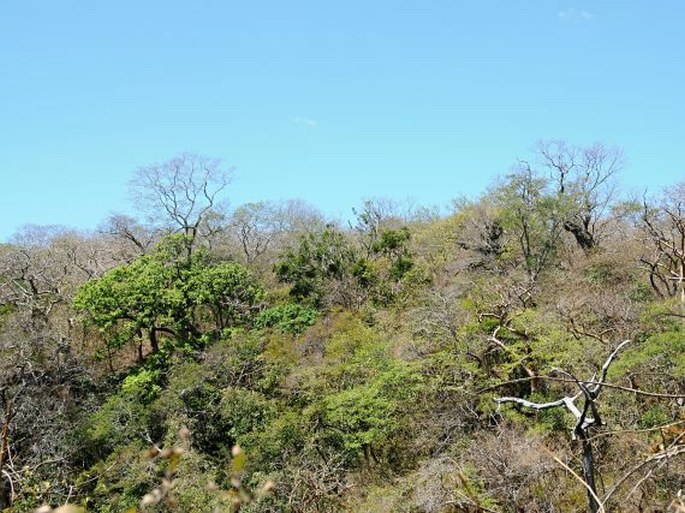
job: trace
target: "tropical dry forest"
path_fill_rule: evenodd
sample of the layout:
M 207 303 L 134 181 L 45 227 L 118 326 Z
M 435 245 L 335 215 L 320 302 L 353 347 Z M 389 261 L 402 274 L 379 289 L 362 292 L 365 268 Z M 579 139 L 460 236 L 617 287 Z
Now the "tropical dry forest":
M 187 154 L 137 170 L 130 183 L 138 210 L 129 215 L 113 215 L 91 233 L 59 227 L 26 226 L 0 247 L 0 510 L 6 512 L 339 512 L 404 513 L 493 512 L 685 512 L 685 183 L 631 198 L 621 190 L 622 152 L 606 145 L 579 146 L 547 140 L 476 198 L 456 199 L 449 214 L 386 199 L 371 199 L 355 207 L 350 221 L 334 222 L 301 201 L 259 202 L 228 208 L 230 170 L 214 159 Z

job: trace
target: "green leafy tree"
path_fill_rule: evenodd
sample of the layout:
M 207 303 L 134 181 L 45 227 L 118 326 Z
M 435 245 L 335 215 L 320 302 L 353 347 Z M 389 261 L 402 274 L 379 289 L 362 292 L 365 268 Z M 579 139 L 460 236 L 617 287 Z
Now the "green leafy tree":
M 116 349 L 133 340 L 138 340 L 139 359 L 143 357 L 142 339 L 147 337 L 153 354 L 160 350 L 160 335 L 170 337 L 177 343 L 197 343 L 203 333 L 202 314 L 208 311 L 215 328 L 220 330 L 230 325 L 244 322 L 262 295 L 262 290 L 247 270 L 238 264 L 226 263 L 211 266 L 201 253 L 187 254 L 188 237 L 183 234 L 165 237 L 151 254 L 142 256 L 130 263 L 113 269 L 99 278 L 85 283 L 74 297 L 74 307 L 85 315 L 86 322 L 100 330 L 107 338 L 107 350 Z
M 563 230 L 563 204 L 550 189 L 549 181 L 535 173 L 527 163 L 523 162 L 520 169 L 507 177 L 506 182 L 494 191 L 495 203 L 500 211 L 502 229 L 508 234 L 510 242 L 509 255 L 513 256 L 515 261 L 520 260 L 530 283 L 534 283 L 542 271 L 546 269 L 557 249 Z
M 390 229 L 381 231 L 379 239 L 374 244 L 372 249 L 375 255 L 382 255 L 390 260 L 389 276 L 396 280 L 400 280 L 414 266 L 412 256 L 409 250 L 408 245 L 410 238 L 410 233 L 408 227 L 403 227 L 400 229 L 394 230 Z
M 255 319 L 255 326 L 262 329 L 271 328 L 284 333 L 300 334 L 315 323 L 318 317 L 318 313 L 316 309 L 295 303 L 286 303 L 263 310 Z
M 374 241 L 367 250 L 360 249 L 341 232 L 330 226 L 321 231 L 309 234 L 301 239 L 299 246 L 286 252 L 274 269 L 279 280 L 292 285 L 290 293 L 296 299 L 309 301 L 318 307 L 333 304 L 349 307 L 357 307 L 369 298 L 382 304 L 390 303 L 401 281 L 414 266 L 413 256 L 409 249 L 410 231 L 405 227 L 394 229 L 380 229 Z
M 258 303 L 263 296 L 263 290 L 246 268 L 239 264 L 229 262 L 225 262 L 217 265 L 202 267 L 194 271 L 189 281 L 189 296 L 193 305 L 204 306 L 209 310 L 217 330 L 221 330 L 232 325 L 241 324 L 251 317 Z
M 329 225 L 321 231 L 309 234 L 301 239 L 298 247 L 287 251 L 274 269 L 279 281 L 293 285 L 290 294 L 295 298 L 308 300 L 318 306 L 322 306 L 327 299 L 347 305 L 352 304 L 351 289 L 352 279 L 351 270 L 356 258 L 354 250 L 340 231 Z
M 142 360 L 142 338 L 146 333 L 153 353 L 160 349 L 159 338 L 161 332 L 178 338 L 188 333 L 192 325 L 189 318 L 188 299 L 183 286 L 189 274 L 190 263 L 179 256 L 178 249 L 186 243 L 182 235 L 166 238 L 151 255 L 143 255 L 129 264 L 116 267 L 97 279 L 86 282 L 79 290 L 74 299 L 74 308 L 86 315 L 86 322 L 102 331 L 107 337 L 108 349 L 115 349 L 134 339 L 139 338 L 139 356 Z

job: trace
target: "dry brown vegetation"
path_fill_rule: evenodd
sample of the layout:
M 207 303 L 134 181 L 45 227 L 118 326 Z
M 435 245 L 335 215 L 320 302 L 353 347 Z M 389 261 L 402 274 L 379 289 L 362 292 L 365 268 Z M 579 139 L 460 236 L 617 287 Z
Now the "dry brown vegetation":
M 222 207 L 230 170 L 214 160 L 188 155 L 138 171 L 134 185 L 147 219 L 115 215 L 94 234 L 59 228 L 25 228 L 0 249 L 0 511 L 176 511 L 436 513 L 597 511 L 630 512 L 684 512 L 685 466 L 685 188 L 677 185 L 657 197 L 629 201 L 618 193 L 621 151 L 599 145 L 583 148 L 548 141 L 479 199 L 455 202 L 454 213 L 444 216 L 387 200 L 370 200 L 356 210 L 357 222 L 339 227 L 302 202 L 254 203 L 231 210 Z M 582 466 L 592 450 L 594 486 Z M 581 419 L 563 398 L 573 398 Z

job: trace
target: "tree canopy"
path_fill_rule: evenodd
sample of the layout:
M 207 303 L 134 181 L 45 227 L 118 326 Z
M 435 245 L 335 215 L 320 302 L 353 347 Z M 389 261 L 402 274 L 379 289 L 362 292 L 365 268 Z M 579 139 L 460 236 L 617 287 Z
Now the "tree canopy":
M 680 511 L 685 483 L 685 355 L 683 184 L 644 199 L 621 196 L 613 182 L 622 163 L 620 151 L 601 145 L 584 147 L 545 141 L 478 197 L 455 201 L 453 213 L 439 215 L 379 198 L 364 202 L 348 225 L 332 222 L 299 201 L 261 202 L 217 210 L 226 182 L 225 167 L 202 157 L 183 156 L 137 174 L 156 220 L 116 214 L 90 234 L 61 227 L 27 227 L 0 249 L 0 509 L 5 513 L 32 511 L 146 512 L 153 511 L 330 513 L 348 511 L 424 513 L 591 511 L 613 512 Z
M 175 343 L 196 343 L 203 331 L 202 319 L 208 317 L 216 331 L 245 322 L 260 299 L 262 291 L 247 269 L 238 264 L 228 262 L 212 265 L 202 253 L 187 257 L 188 235 L 175 235 L 164 238 L 152 253 L 110 270 L 101 277 L 84 283 L 74 298 L 74 307 L 85 315 L 88 323 L 105 333 L 112 348 L 117 348 L 135 339 L 140 340 L 139 355 L 142 359 L 142 338 L 147 335 L 152 352 L 160 350 L 159 335 L 171 337 Z

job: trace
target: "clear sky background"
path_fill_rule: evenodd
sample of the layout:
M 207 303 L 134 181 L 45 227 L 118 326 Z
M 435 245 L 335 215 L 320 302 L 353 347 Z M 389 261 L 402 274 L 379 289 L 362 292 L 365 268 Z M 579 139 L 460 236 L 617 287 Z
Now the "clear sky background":
M 443 205 L 459 195 L 478 195 L 540 139 L 561 138 L 579 145 L 600 141 L 624 148 L 628 162 L 621 179 L 627 189 L 656 189 L 685 179 L 683 156 L 685 109 L 685 3 L 681 0 L 421 0 L 204 0 L 186 1 L 164 0 L 2 0 L 0 10 L 0 241 L 24 223 L 58 224 L 92 229 L 112 211 L 132 213 L 126 186 L 135 168 L 188 151 L 223 159 L 238 170 L 230 193 L 232 205 L 263 199 L 302 197 L 332 216 L 345 216 L 367 196 L 412 197 L 419 203 Z

